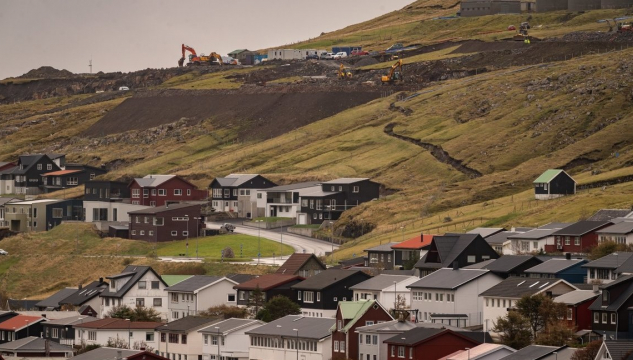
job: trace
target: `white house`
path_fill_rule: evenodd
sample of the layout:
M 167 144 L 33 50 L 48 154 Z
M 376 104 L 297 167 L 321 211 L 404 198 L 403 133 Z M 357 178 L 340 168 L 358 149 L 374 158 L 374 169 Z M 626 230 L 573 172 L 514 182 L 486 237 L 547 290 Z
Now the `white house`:
M 84 201 L 83 205 L 85 216 L 85 222 L 98 222 L 102 221 L 115 222 L 130 222 L 129 212 L 140 210 L 144 210 L 150 208 L 149 206 L 139 205 L 134 205 L 128 202 L 91 201 Z
M 163 319 L 168 319 L 167 293 L 164 289 L 168 286 L 162 279 L 151 267 L 147 266 L 128 265 L 120 274 L 107 277 L 109 283 L 109 287 L 107 291 L 103 291 L 100 295 L 101 301 L 101 317 L 105 317 L 114 307 L 124 305 L 133 308 L 140 306 L 152 308 L 160 314 Z
M 5 220 L 5 208 L 6 204 L 11 203 L 9 202 L 19 201 L 19 199 L 9 198 L 0 198 L 0 227 L 8 227 L 9 223 Z
M 252 330 L 245 332 L 250 338 L 249 359 L 294 360 L 298 358 L 304 360 L 328 360 L 332 358 L 332 343 L 330 329 L 335 324 L 335 319 L 328 318 L 305 317 L 293 315 L 289 315 Z
M 202 350 L 203 356 L 203 360 L 209 360 L 230 359 L 245 360 L 249 360 L 249 336 L 244 333 L 266 324 L 260 320 L 231 318 L 231 319 L 224 320 L 199 330 L 203 337 L 203 345 Z
M 416 328 L 418 324 L 410 321 L 405 321 L 394 320 L 370 325 L 357 327 L 355 331 L 358 335 L 358 347 L 359 359 L 365 360 L 367 358 L 371 360 L 376 359 L 388 359 L 388 346 L 382 342 L 396 335 L 401 334 L 411 329 Z
M 504 245 L 503 254 L 515 255 L 536 252 L 541 250 L 545 251 L 545 245 L 554 245 L 555 237 L 553 233 L 570 225 L 569 223 L 550 223 L 540 227 L 521 233 L 508 236 L 507 238 L 510 242 L 508 246 Z
M 156 349 L 158 345 L 158 339 L 156 338 L 154 329 L 163 324 L 156 322 L 134 322 L 122 319 L 112 318 L 107 318 L 84 323 L 75 324 L 75 344 L 109 346 L 113 346 L 117 343 L 126 347 L 131 344 L 133 348 L 148 347 Z
M 598 242 L 609 241 L 613 241 L 619 244 L 633 244 L 633 219 L 628 219 L 630 220 L 620 222 L 597 231 L 598 237 Z
M 197 330 L 213 325 L 221 320 L 194 316 L 189 316 L 184 318 L 173 321 L 156 328 L 159 339 L 158 347 L 155 349 L 160 355 L 172 360 L 197 360 L 202 358 L 203 352 L 203 335 Z
M 503 279 L 488 270 L 478 269 L 464 269 L 442 268 L 420 279 L 407 287 L 411 289 L 412 296 L 411 309 L 418 309 L 418 320 L 425 322 L 442 323 L 453 326 L 462 327 L 478 325 L 482 324 L 482 300 L 477 296 L 482 292 L 500 283 Z
M 257 207 L 265 209 L 265 216 L 271 216 L 297 218 L 297 214 L 301 211 L 301 202 L 300 197 L 302 192 L 310 191 L 311 188 L 316 189 L 321 189 L 318 182 L 304 182 L 293 184 L 273 187 L 262 190 L 257 190 Z
M 550 279 L 510 277 L 506 279 L 494 286 L 480 293 L 479 298 L 479 302 L 483 302 L 483 315 L 484 331 L 489 331 L 496 326 L 496 322 L 499 317 L 505 317 L 509 309 L 514 307 L 519 299 L 524 296 L 529 295 L 545 294 L 554 297 L 575 290 L 579 290 L 575 286 L 562 279 L 548 278 Z
M 386 305 L 395 303 L 397 295 L 400 305 L 407 309 L 411 304 L 411 291 L 406 287 L 421 278 L 414 276 L 390 275 L 381 274 L 350 287 L 353 292 L 353 297 L 355 301 L 362 299 L 374 299 L 381 303 Z
M 237 306 L 236 297 L 238 292 L 232 288 L 239 283 L 226 277 L 197 275 L 177 283 L 165 289 L 168 294 L 168 298 L 169 320 L 171 321 L 191 315 L 198 315 L 198 312 L 206 310 L 210 307 L 222 305 Z
M 612 253 L 583 265 L 581 266 L 587 269 L 586 284 L 592 284 L 596 283 L 603 284 L 607 284 L 616 280 L 619 274 L 623 272 L 628 273 L 630 272 L 629 268 L 630 268 L 629 264 L 633 266 L 633 253 L 629 252 L 615 252 L 617 253 Z M 627 263 L 627 266 L 622 266 Z
M 607 360 L 624 359 L 628 359 L 628 357 L 633 351 L 633 342 L 629 340 L 604 340 L 596 355 L 595 360 Z

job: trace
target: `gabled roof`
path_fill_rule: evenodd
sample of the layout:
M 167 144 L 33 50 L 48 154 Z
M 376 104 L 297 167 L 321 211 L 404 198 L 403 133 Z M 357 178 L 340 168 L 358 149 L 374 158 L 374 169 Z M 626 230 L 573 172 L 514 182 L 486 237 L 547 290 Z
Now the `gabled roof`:
M 601 294 L 595 292 L 591 290 L 575 290 L 570 292 L 560 295 L 554 298 L 554 302 L 567 304 L 568 305 L 574 305 L 596 298 Z
M 326 267 L 314 254 L 308 253 L 294 253 L 277 269 L 276 273 L 281 274 L 295 274 L 312 258 L 317 261 L 321 268 L 325 271 Z
M 406 289 L 401 285 L 408 285 L 413 282 L 420 278 L 413 276 L 389 275 L 381 274 L 376 276 L 355 285 L 348 288 L 351 290 L 383 290 L 388 289 L 388 291 L 394 291 L 394 281 L 396 284 L 396 290 L 400 289 L 401 292 Z
M 629 252 L 615 252 L 617 253 L 612 253 L 590 262 L 581 266 L 584 268 L 594 268 L 615 269 L 617 268 L 629 260 L 633 254 L 633 253 Z
M 229 174 L 228 176 L 215 178 L 214 180 L 217 181 L 220 186 L 225 187 L 229 186 L 234 187 L 238 187 L 260 175 L 258 174 Z
M 160 185 L 176 177 L 176 175 L 146 175 L 145 177 L 141 178 L 135 178 L 133 181 L 137 182 L 139 186 L 144 187 L 155 187 Z
M 444 268 L 436 271 L 407 286 L 409 288 L 449 289 L 456 289 L 490 272 L 489 270 L 469 269 L 462 269 L 454 270 L 450 268 Z
M 97 318 L 89 316 L 79 315 L 80 316 L 75 316 L 66 318 L 53 320 L 45 322 L 43 326 L 54 325 L 62 325 L 60 326 L 73 325 L 87 323 L 98 320 Z
M 0 330 L 19 331 L 33 324 L 40 322 L 46 321 L 46 319 L 42 317 L 36 316 L 30 316 L 18 314 L 18 315 L 8 319 L 0 323 Z
M 460 337 L 467 341 L 471 342 L 475 346 L 481 343 L 465 334 L 469 332 L 458 332 L 447 329 L 442 329 L 419 327 L 417 327 L 399 334 L 385 340 L 384 343 L 400 345 L 414 346 L 420 343 L 428 341 L 438 336 L 451 333 L 458 337 Z
M 577 265 L 586 263 L 587 261 L 583 259 L 551 259 L 540 264 L 525 270 L 525 273 L 533 273 L 552 274 L 556 274 Z
M 191 277 L 176 284 L 166 288 L 165 291 L 171 292 L 197 293 L 197 292 L 213 285 L 223 280 L 228 281 L 235 285 L 239 284 L 235 281 L 225 277 L 215 276 L 211 276 L 197 275 Z
M 182 203 L 177 203 L 155 207 L 150 207 L 146 209 L 131 211 L 127 214 L 158 214 L 163 212 L 170 211 L 177 209 L 181 209 L 191 207 L 200 207 L 200 204 Z M 194 214 L 190 214 L 192 221 Z
M 389 314 L 380 303 L 373 299 L 371 300 L 347 301 L 338 302 L 338 311 L 340 311 L 343 320 L 351 320 L 340 331 L 347 333 L 364 314 L 371 308 L 382 308 L 385 313 Z M 329 331 L 334 331 L 337 329 L 334 323 Z M 390 314 L 391 319 L 393 319 Z
M 480 296 L 493 296 L 507 298 L 520 298 L 526 295 L 532 295 L 546 291 L 555 285 L 561 283 L 566 284 L 574 290 L 577 288 L 562 279 L 543 279 L 514 277 L 510 277 L 481 293 Z
M 480 235 L 484 238 L 494 235 L 501 232 L 506 230 L 503 228 L 492 228 L 480 227 L 474 229 L 467 232 L 469 234 L 478 234 Z
M 422 234 L 420 235 L 396 244 L 392 246 L 392 249 L 405 250 L 419 250 L 425 248 L 431 244 L 432 240 L 435 235 L 427 234 Z
M 616 218 L 623 218 L 632 213 L 630 209 L 600 209 L 594 214 L 586 220 L 593 221 L 608 221 L 612 220 Z
M 100 347 L 93 350 L 80 354 L 69 359 L 76 360 L 116 360 L 119 352 L 121 352 L 121 356 L 124 358 L 129 358 L 127 357 L 143 352 L 140 350 L 132 350 L 115 348 L 105 347 Z
M 430 249 L 432 250 L 434 245 L 437 250 L 440 262 L 428 262 L 427 259 L 429 253 L 425 254 L 415 265 L 415 268 L 434 268 L 451 267 L 454 260 L 474 241 L 479 237 L 482 237 L 478 234 L 456 234 L 448 233 L 443 236 L 434 236 Z
M 129 321 L 124 319 L 114 318 L 106 318 L 84 323 L 74 324 L 75 328 L 98 329 L 154 329 L 158 326 L 164 325 L 163 323 L 157 322 L 135 321 L 137 322 Z
M 563 173 L 570 177 L 575 183 L 576 181 L 563 170 L 559 169 L 550 169 L 548 170 L 547 170 L 536 179 L 532 182 L 535 183 L 549 183 L 560 174 Z
M 604 228 L 597 231 L 596 232 L 596 233 L 601 234 L 620 234 L 624 235 L 628 234 L 633 233 L 633 221 L 624 221 Z
M 257 277 L 256 275 L 248 274 L 227 274 L 226 277 L 238 283 L 239 284 L 241 284 Z
M 611 359 L 625 359 L 625 356 L 629 355 L 633 350 L 633 340 L 607 340 L 602 343 L 607 349 L 610 355 Z M 630 359 L 630 357 L 626 357 L 626 359 Z
M 220 322 L 221 319 L 214 318 L 210 318 L 195 316 L 186 316 L 186 317 L 174 320 L 166 324 L 157 324 L 156 331 L 163 332 L 172 332 L 185 333 L 193 331 L 196 331 L 205 327 L 213 325 Z
M 286 185 L 277 186 L 261 190 L 263 191 L 268 192 L 275 192 L 288 191 L 301 189 L 315 186 L 321 183 L 313 181 L 312 181 L 310 182 L 305 182 Z
M 542 261 L 535 257 L 531 255 L 504 255 L 493 261 L 489 264 L 484 267 L 493 272 L 509 272 L 527 262 L 533 259 L 539 263 L 542 263 Z
M 497 259 L 489 259 L 477 263 L 465 266 L 461 269 L 486 269 L 487 266 L 496 260 Z
M 518 233 L 508 236 L 509 240 L 515 239 L 526 240 L 539 240 L 551 236 L 555 232 L 560 229 L 544 229 L 538 228 L 522 233 Z
M 255 290 L 258 286 L 261 291 L 267 291 L 274 288 L 293 281 L 298 280 L 302 280 L 305 278 L 290 274 L 266 274 L 261 276 L 260 276 L 234 286 L 233 289 L 244 290 Z
M 107 277 L 109 279 L 117 279 L 123 277 L 132 277 L 116 292 L 110 292 L 109 289 L 102 292 L 100 296 L 107 297 L 122 298 L 146 273 L 150 271 L 166 286 L 166 285 L 162 279 L 152 268 L 148 266 L 128 265 L 121 274 L 119 274 Z
M 78 290 L 75 288 L 64 288 L 56 293 L 41 301 L 36 304 L 37 307 L 50 308 L 56 309 L 61 306 L 60 302 L 69 296 L 75 293 Z
M 530 345 L 523 348 L 512 354 L 501 359 L 506 360 L 537 360 L 556 351 L 560 351 L 568 346 L 557 347 L 559 346 L 557 346 Z
M 54 353 L 64 352 L 72 354 L 74 349 L 70 346 L 62 345 L 53 341 L 47 341 L 47 339 L 32 336 L 24 338 L 1 344 L 0 345 L 0 351 L 28 353 L 45 353 L 47 350 Z
M 523 232 L 511 231 L 502 231 L 484 238 L 490 244 L 502 244 L 508 241 L 508 237 L 513 235 L 520 234 Z
M 377 246 L 367 249 L 366 249 L 363 251 L 370 252 L 393 252 L 392 247 L 393 246 L 399 244 L 395 242 L 391 242 L 393 243 L 388 243 Z
M 322 183 L 325 185 L 351 184 L 367 180 L 369 180 L 369 178 L 339 178 L 337 179 L 336 179 L 324 182 Z
M 567 227 L 561 229 L 553 233 L 553 235 L 564 236 L 582 236 L 591 232 L 599 229 L 607 225 L 612 224 L 608 221 L 579 221 Z
M 613 288 L 617 286 L 622 286 L 624 289 L 617 298 L 610 298 L 607 306 L 605 307 L 602 306 L 602 300 L 599 296 L 589 307 L 590 310 L 596 310 L 617 311 L 633 294 L 633 275 L 624 275 L 626 276 L 621 276 L 613 282 L 600 286 L 600 289 L 609 289 Z
M 361 271 L 357 271 L 340 269 L 329 269 L 327 270 L 308 278 L 301 282 L 292 286 L 292 289 L 301 290 L 322 290 L 334 285 L 356 274 L 362 274 L 369 278 L 370 276 Z
M 305 317 L 297 315 L 288 315 L 264 325 L 246 332 L 246 334 L 274 336 L 279 336 L 289 338 L 293 338 L 297 337 L 304 339 L 312 339 L 319 340 L 331 336 L 330 329 L 335 323 L 335 318 L 327 318 Z M 294 329 L 298 329 L 298 333 Z
M 0 197 L 0 206 L 2 206 L 8 203 L 15 201 L 19 201 L 20 199 L 5 197 Z
M 230 318 L 213 324 L 207 327 L 202 328 L 197 332 L 208 333 L 213 333 L 217 334 L 219 332 L 224 335 L 238 330 L 247 327 L 254 325 L 263 325 L 267 323 L 259 320 L 251 319 Z

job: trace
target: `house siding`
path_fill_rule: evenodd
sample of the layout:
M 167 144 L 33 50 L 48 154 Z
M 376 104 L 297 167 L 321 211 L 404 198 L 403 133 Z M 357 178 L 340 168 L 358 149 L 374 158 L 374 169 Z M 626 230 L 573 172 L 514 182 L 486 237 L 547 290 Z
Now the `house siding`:
M 200 218 L 201 209 L 201 205 L 193 205 L 187 207 L 168 209 L 155 214 L 146 214 L 137 212 L 130 214 L 130 221 L 129 225 L 130 235 L 130 239 L 151 242 L 161 242 L 181 240 L 198 237 L 200 230 L 206 226 L 202 221 L 193 218 Z M 154 218 L 163 218 L 164 225 L 158 226 L 153 224 Z M 195 255 L 195 247 L 191 246 L 189 250 L 190 255 Z M 174 218 L 183 219 L 187 219 L 187 214 L 189 220 L 173 220 Z M 152 230 L 152 235 L 149 234 Z
M 208 192 L 205 190 L 199 190 L 193 185 L 178 177 L 174 177 L 166 181 L 155 187 L 142 187 L 134 180 L 129 186 L 131 195 L 133 194 L 135 190 L 139 190 L 139 195 L 132 195 L 131 201 L 135 205 L 158 206 L 162 206 L 168 203 L 174 203 L 198 200 L 205 200 L 208 196 Z M 176 189 L 182 190 L 182 195 L 175 195 L 174 190 L 178 190 Z M 160 190 L 165 190 L 165 195 L 159 195 Z M 144 190 L 148 190 L 148 194 L 144 195 Z M 191 193 L 188 195 L 188 190 Z
M 332 346 L 332 360 L 345 360 L 349 359 L 354 360 L 362 360 L 358 358 L 358 346 L 359 348 L 358 338 L 359 334 L 355 332 L 357 327 L 365 326 L 368 321 L 373 321 L 374 324 L 380 321 L 390 321 L 394 319 L 381 307 L 378 305 L 376 310 L 372 305 L 345 334 L 337 329 L 332 333 L 332 341 L 344 341 L 346 342 L 345 351 L 334 352 L 334 343 Z M 337 324 L 341 316 L 340 310 L 337 310 L 336 316 Z M 344 322 L 344 326 L 350 321 L 350 320 L 344 321 Z
M 463 349 L 480 345 L 472 340 L 466 339 L 451 332 L 446 332 L 414 346 L 398 345 L 389 344 L 388 356 L 387 360 L 399 360 L 403 358 L 398 356 L 398 351 L 397 347 L 404 346 L 405 348 L 404 358 L 408 359 L 410 359 L 409 354 L 410 348 L 413 347 L 413 359 L 438 359 Z M 396 347 L 394 354 L 396 356 L 391 356 L 392 352 L 390 347 Z
M 352 301 L 353 297 L 353 291 L 349 288 L 372 277 L 362 272 L 356 272 L 356 273 L 324 289 L 304 290 L 294 289 L 294 293 L 296 301 L 301 307 L 303 309 L 336 310 L 340 301 Z M 304 302 L 305 296 L 302 295 L 306 292 L 314 292 L 314 303 Z M 317 292 L 321 292 L 321 301 L 317 301 Z M 298 293 L 300 290 L 302 294 L 300 301 L 298 298 Z

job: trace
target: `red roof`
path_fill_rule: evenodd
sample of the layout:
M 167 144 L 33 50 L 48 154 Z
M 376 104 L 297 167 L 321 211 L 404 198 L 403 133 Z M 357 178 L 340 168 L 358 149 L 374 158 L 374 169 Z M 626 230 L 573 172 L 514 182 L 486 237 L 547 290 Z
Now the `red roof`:
M 82 170 L 59 170 L 61 171 L 56 171 L 48 173 L 42 174 L 42 176 L 56 176 L 69 174 L 84 171 Z
M 392 249 L 405 249 L 418 250 L 430 245 L 434 236 L 435 235 L 426 234 L 409 239 L 398 244 L 392 246 Z
M 310 258 L 314 257 L 317 262 L 321 265 L 323 270 L 325 270 L 326 266 L 322 264 L 320 260 L 312 253 L 293 253 L 278 269 L 275 273 L 282 274 L 288 274 L 292 275 L 297 273 Z
M 278 274 L 269 274 L 263 275 L 240 284 L 234 286 L 234 289 L 245 290 L 253 290 L 259 287 L 261 291 L 266 291 L 292 281 L 297 280 L 304 280 L 304 278 L 302 277 L 290 274 Z
M 17 331 L 22 329 L 30 325 L 42 321 L 46 321 L 43 317 L 35 316 L 18 315 L 5 321 L 0 323 L 0 330 L 6 330 Z
M 104 329 L 152 329 L 164 324 L 159 322 L 143 322 L 139 321 L 135 322 L 131 322 L 127 320 L 116 318 L 106 318 L 98 320 L 93 321 L 83 324 L 75 324 L 74 327 L 79 328 Z

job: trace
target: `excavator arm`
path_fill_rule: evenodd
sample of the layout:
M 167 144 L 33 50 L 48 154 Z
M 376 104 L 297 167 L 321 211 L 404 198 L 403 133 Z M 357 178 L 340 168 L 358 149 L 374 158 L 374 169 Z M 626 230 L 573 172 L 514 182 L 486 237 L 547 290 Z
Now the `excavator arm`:
M 382 76 L 381 80 L 382 80 L 383 83 L 388 83 L 393 81 L 397 79 L 395 79 L 396 70 L 400 69 L 399 70 L 400 74 L 401 77 L 402 69 L 402 59 L 400 59 L 395 63 L 393 64 L 388 74 L 389 75 Z
M 211 52 L 210 56 L 209 54 L 210 61 L 214 58 L 218 60 L 219 65 L 222 66 L 223 64 L 222 56 L 215 52 Z
M 178 62 L 179 67 L 182 67 L 186 58 L 185 55 L 186 55 L 186 51 L 188 51 L 191 53 L 192 57 L 193 58 L 197 58 L 197 54 L 195 50 L 192 48 L 184 44 L 183 43 L 181 49 L 182 53 L 181 57 Z

